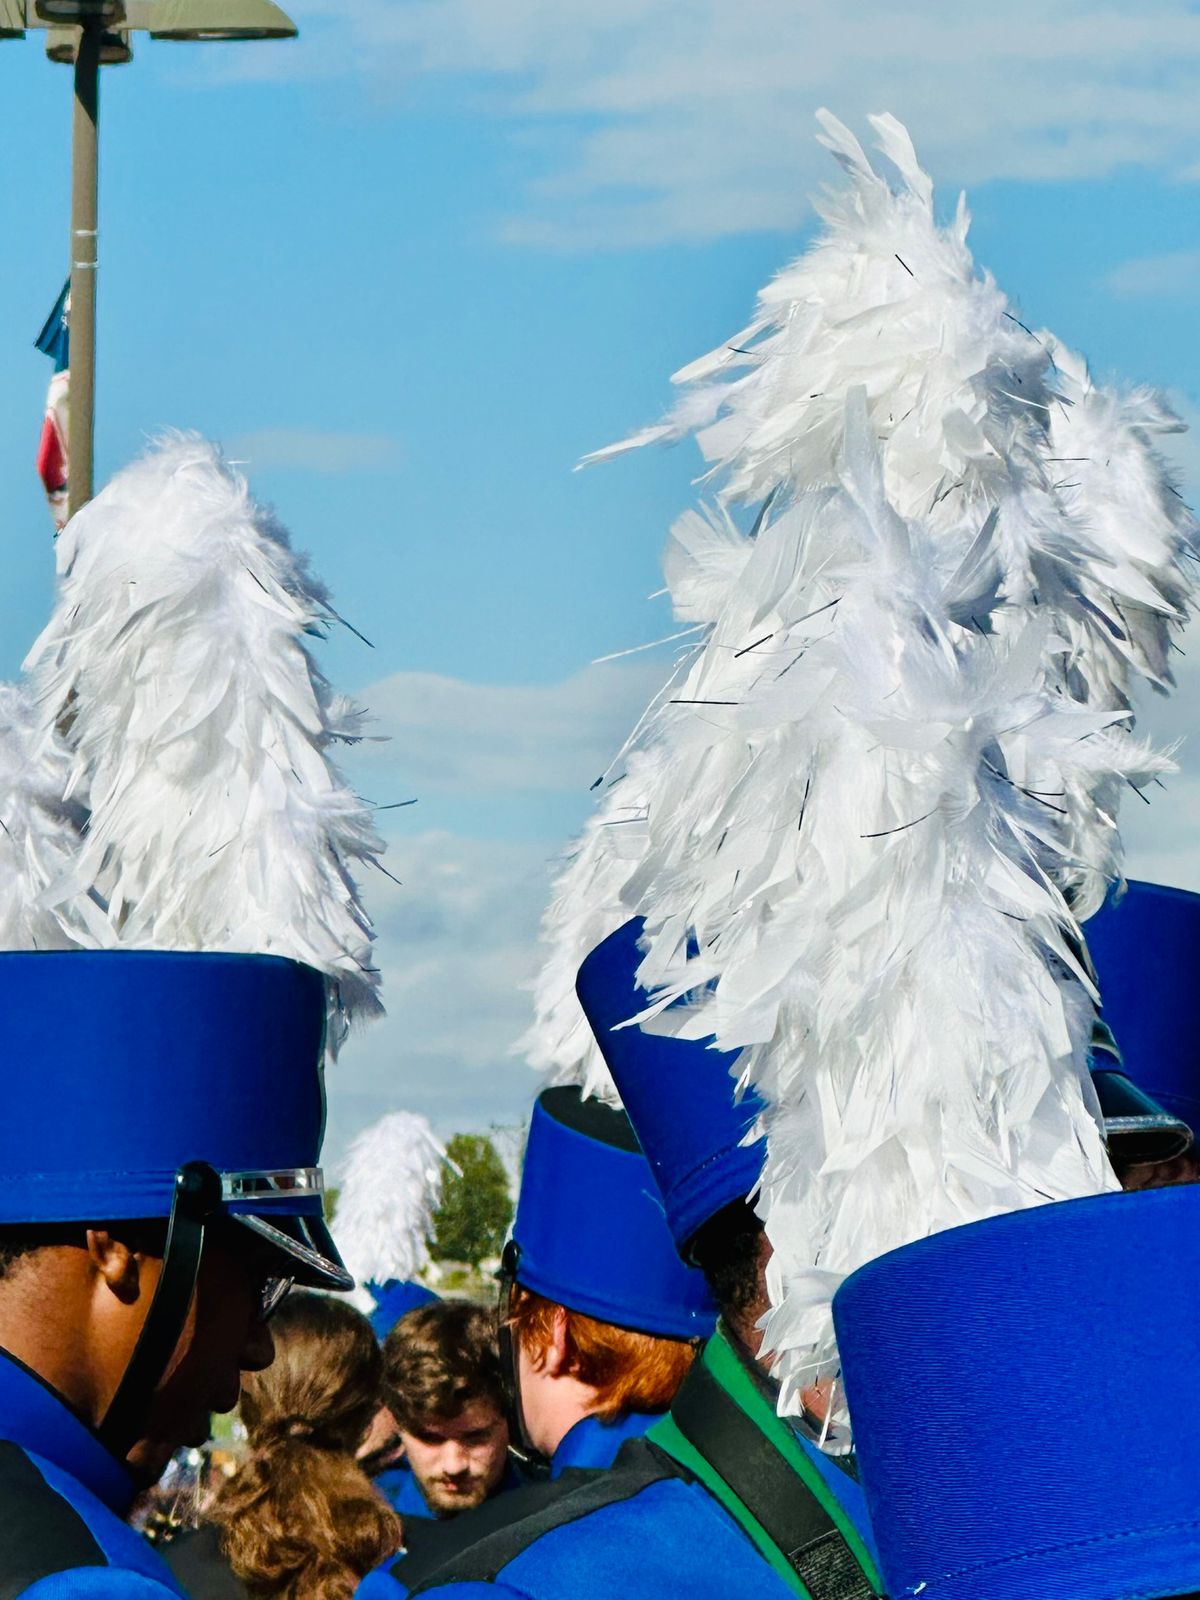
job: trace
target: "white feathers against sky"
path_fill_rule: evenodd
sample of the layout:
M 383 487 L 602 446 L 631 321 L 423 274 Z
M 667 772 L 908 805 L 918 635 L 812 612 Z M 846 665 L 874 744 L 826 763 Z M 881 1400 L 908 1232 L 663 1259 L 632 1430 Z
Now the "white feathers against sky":
M 17 866 L 0 907 L 7 949 L 64 944 L 276 953 L 316 966 L 329 980 L 331 1048 L 337 1048 L 349 1019 L 380 1010 L 369 923 L 353 874 L 382 853 L 369 806 L 349 790 L 331 758 L 336 744 L 359 737 L 359 713 L 331 693 L 306 646 L 333 617 L 328 598 L 270 514 L 251 499 L 245 480 L 196 435 L 162 438 L 71 520 L 58 542 L 58 596 L 51 619 L 26 661 L 27 684 L 4 690 L 0 818 Z
M 1082 361 L 1022 323 L 968 254 L 966 210 L 938 228 L 929 184 L 899 123 L 877 117 L 878 170 L 842 125 L 825 116 L 823 136 L 847 177 L 822 203 L 824 234 L 761 293 L 752 325 L 677 376 L 681 398 L 669 418 L 616 449 L 694 436 L 708 464 L 706 499 L 673 527 L 664 567 L 678 618 L 696 636 L 624 749 L 550 908 L 529 1058 L 555 1078 L 613 1093 L 574 996 L 574 975 L 586 951 L 634 913 L 646 918 L 647 1025 L 715 1039 L 763 1095 L 769 1155 L 758 1202 L 774 1247 L 766 1334 L 789 1405 L 812 1378 L 837 1376 L 828 1302 L 843 1275 L 882 1251 L 957 1222 L 1111 1186 L 1085 1064 L 1095 1001 L 1070 942 L 1120 872 L 1119 802 L 1170 768 L 1131 733 L 1130 692 L 1140 682 L 1169 688 L 1170 633 L 1187 619 L 1196 531 L 1154 453 L 1154 438 L 1177 425 L 1152 394 L 1094 386 Z M 337 742 L 360 736 L 358 715 L 331 694 L 306 645 L 333 616 L 327 597 L 238 475 L 203 440 L 164 439 L 76 516 L 59 541 L 59 598 L 50 623 L 0 705 L 0 846 L 11 862 L 0 914 L 8 947 L 127 946 L 274 951 L 316 965 L 329 979 L 333 1044 L 349 1018 L 379 1009 L 370 930 L 353 875 L 381 852 L 368 806 L 349 791 L 330 757 Z M 411 1275 L 433 1190 L 436 1144 L 396 1118 L 365 1136 L 355 1158 L 401 1176 L 394 1194 L 369 1185 L 341 1216 L 364 1274 Z
M 388 1114 L 358 1135 L 350 1146 L 341 1175 L 337 1208 L 337 1241 L 346 1266 L 361 1286 L 414 1279 L 429 1262 L 429 1245 L 447 1161 L 446 1151 L 423 1116 L 400 1111 Z
M 526 1053 L 554 1078 L 613 1094 L 574 997 L 574 972 L 594 943 L 635 913 L 648 922 L 641 981 L 654 993 L 653 1024 L 742 1051 L 737 1070 L 765 1096 L 768 1155 L 758 1205 L 774 1248 L 766 1335 L 789 1407 L 804 1384 L 838 1371 L 828 1305 L 842 1276 L 883 1251 L 958 1222 L 1111 1187 L 1086 1066 L 1094 1000 L 1068 941 L 1120 874 L 1119 801 L 1171 767 L 1131 733 L 1130 692 L 1139 681 L 1168 688 L 1171 635 L 1188 616 L 1196 532 L 1153 447 L 1177 422 L 1152 394 L 1094 386 L 1080 359 L 1022 323 L 968 252 L 965 207 L 943 228 L 905 130 L 890 117 L 872 118 L 882 156 L 874 168 L 851 133 L 825 113 L 821 134 L 846 176 L 820 203 L 824 232 L 761 293 L 752 324 L 675 377 L 682 395 L 666 421 L 597 456 L 692 434 L 708 464 L 707 501 L 672 527 L 664 568 L 678 619 L 701 630 L 624 752 L 556 890 L 543 927 L 547 949 Z

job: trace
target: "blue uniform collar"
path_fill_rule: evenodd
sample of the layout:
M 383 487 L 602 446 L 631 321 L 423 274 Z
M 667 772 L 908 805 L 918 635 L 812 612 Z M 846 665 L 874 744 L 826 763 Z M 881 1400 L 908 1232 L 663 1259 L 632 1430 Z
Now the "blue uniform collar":
M 0 1350 L 0 1437 L 48 1460 L 81 1483 L 118 1515 L 124 1517 L 134 1497 L 134 1485 L 125 1467 L 110 1454 L 93 1431 L 49 1385 L 8 1352 Z
M 658 1419 L 661 1413 L 631 1412 L 608 1421 L 593 1415 L 586 1416 L 573 1425 L 561 1441 L 552 1458 L 550 1472 L 551 1478 L 557 1478 L 566 1468 L 606 1468 L 612 1465 L 621 1446 L 627 1439 L 643 1436 Z

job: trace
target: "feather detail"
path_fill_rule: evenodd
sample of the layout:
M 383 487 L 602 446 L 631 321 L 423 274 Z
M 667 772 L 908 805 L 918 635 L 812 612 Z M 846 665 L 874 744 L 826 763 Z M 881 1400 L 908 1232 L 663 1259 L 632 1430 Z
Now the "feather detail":
M 80 832 L 87 816 L 80 807 L 62 798 L 70 765 L 65 751 L 52 729 L 48 738 L 42 739 L 37 713 L 25 685 L 0 685 L 0 856 L 5 864 L 0 876 L 0 951 L 73 949 L 77 941 L 47 902 L 47 889 L 69 871 L 79 848 Z
M 118 476 L 66 527 L 58 543 L 59 592 L 54 614 L 29 656 L 47 746 L 61 732 L 70 756 L 67 796 L 87 808 L 90 820 L 74 865 L 54 886 L 59 912 L 71 919 L 98 902 L 105 912 L 94 938 L 113 945 L 277 953 L 302 961 L 326 973 L 330 994 L 330 1048 L 336 1049 L 351 1018 L 380 1011 L 368 920 L 351 873 L 358 864 L 375 864 L 382 849 L 368 806 L 349 791 L 331 758 L 331 746 L 356 726 L 319 672 L 305 644 L 333 617 L 328 598 L 271 514 L 252 501 L 243 478 L 198 436 L 167 436 Z
M 413 1280 L 428 1265 L 430 1244 L 447 1161 L 446 1151 L 423 1116 L 401 1111 L 388 1114 L 354 1138 L 343 1166 L 337 1204 L 337 1238 L 343 1259 L 360 1286 L 396 1279 Z
M 884 1251 L 961 1222 L 1112 1187 L 1086 1064 L 1096 999 L 1071 943 L 1121 869 L 1118 804 L 1172 765 L 1132 735 L 1131 693 L 1139 680 L 1166 686 L 1168 635 L 1189 613 L 1197 527 L 1172 492 L 1152 440 L 1175 423 L 1151 395 L 1096 389 L 1079 360 L 1025 326 L 968 254 L 965 205 L 945 229 L 934 223 L 931 187 L 900 124 L 875 117 L 890 181 L 872 166 L 855 138 L 826 112 L 823 133 L 849 180 L 822 200 L 823 234 L 762 292 L 750 330 L 679 375 L 686 391 L 657 437 L 695 436 L 708 462 L 715 509 L 677 522 L 667 556 L 668 583 L 680 619 L 705 624 L 700 643 L 642 727 L 557 888 L 543 931 L 550 945 L 526 1051 L 538 1066 L 599 1083 L 569 984 L 589 947 L 635 913 L 647 920 L 641 980 L 653 999 L 638 1021 L 739 1051 L 736 1074 L 764 1097 L 768 1155 L 757 1204 L 773 1246 L 765 1336 L 788 1410 L 815 1379 L 837 1382 L 830 1299 L 843 1276 Z M 732 514 L 740 501 L 759 508 L 745 533 Z

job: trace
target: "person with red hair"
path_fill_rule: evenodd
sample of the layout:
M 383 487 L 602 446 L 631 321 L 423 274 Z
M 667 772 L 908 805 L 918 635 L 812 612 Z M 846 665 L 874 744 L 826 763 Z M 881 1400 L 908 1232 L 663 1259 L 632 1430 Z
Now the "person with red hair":
M 701 1274 L 678 1259 L 648 1167 L 625 1113 L 597 1100 L 584 1099 L 576 1086 L 545 1089 L 536 1101 L 525 1156 L 516 1220 L 502 1263 L 501 1329 L 505 1370 L 511 1384 L 514 1433 L 525 1453 L 556 1477 L 569 1467 L 610 1466 L 625 1439 L 643 1434 L 666 1411 L 715 1321 L 715 1309 Z

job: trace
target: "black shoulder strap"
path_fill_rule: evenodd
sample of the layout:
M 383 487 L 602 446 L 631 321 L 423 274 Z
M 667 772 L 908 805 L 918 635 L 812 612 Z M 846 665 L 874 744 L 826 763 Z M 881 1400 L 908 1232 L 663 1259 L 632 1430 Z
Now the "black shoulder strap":
M 205 1523 L 194 1529 L 184 1530 L 159 1550 L 182 1590 L 193 1600 L 248 1600 L 248 1589 L 236 1575 L 223 1551 L 220 1530 L 212 1524 Z
M 62 1495 L 51 1487 L 21 1447 L 9 1441 L 0 1441 L 0 1600 L 15 1600 L 34 1584 L 51 1575 L 76 1568 L 108 1566 L 107 1558 L 81 1516 Z
M 754 1517 L 788 1561 L 813 1600 L 871 1600 L 875 1590 L 843 1534 L 812 1490 L 804 1483 L 764 1433 L 719 1384 L 702 1361 L 696 1361 L 672 1404 L 670 1416 L 677 1427 Z
M 679 1466 L 640 1438 L 626 1442 L 611 1469 L 573 1470 L 552 1481 L 530 1484 L 498 1495 L 490 1504 L 499 1512 L 510 1511 L 513 1520 L 447 1557 L 443 1546 L 436 1555 L 436 1560 L 402 1556 L 391 1568 L 412 1596 L 451 1582 L 490 1582 L 521 1553 L 546 1534 L 612 1504 L 630 1499 L 655 1482 L 683 1475 Z M 465 1513 L 454 1522 L 463 1522 L 473 1514 Z

